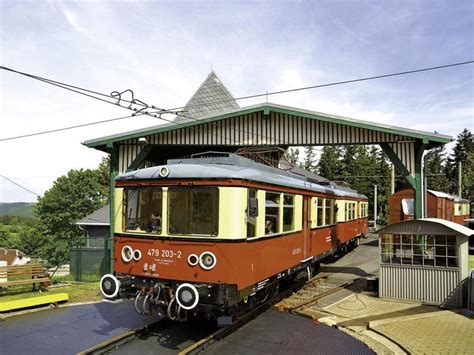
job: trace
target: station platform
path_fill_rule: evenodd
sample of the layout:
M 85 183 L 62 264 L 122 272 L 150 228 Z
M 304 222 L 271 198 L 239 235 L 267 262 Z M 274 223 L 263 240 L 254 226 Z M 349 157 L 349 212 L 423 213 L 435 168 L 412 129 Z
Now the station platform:
M 0 322 L 0 354 L 73 354 L 87 349 L 99 343 L 133 329 L 151 324 L 158 319 L 140 315 L 135 312 L 130 301 L 115 303 L 102 302 L 93 304 L 81 305 L 42 310 L 37 312 L 19 315 L 7 318 Z
M 208 354 L 287 354 L 291 353 L 310 354 L 375 354 L 365 344 L 350 336 L 334 328 L 313 322 L 311 319 L 288 313 L 282 313 L 275 310 L 268 310 L 229 336 L 215 343 L 204 351 Z

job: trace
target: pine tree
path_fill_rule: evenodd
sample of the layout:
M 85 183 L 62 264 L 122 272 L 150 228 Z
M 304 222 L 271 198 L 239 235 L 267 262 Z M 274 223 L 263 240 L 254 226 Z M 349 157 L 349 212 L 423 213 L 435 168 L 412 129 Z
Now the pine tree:
M 318 162 L 317 167 L 318 174 L 330 180 L 335 180 L 341 173 L 341 151 L 340 147 L 336 146 L 324 146 L 322 153 Z
M 303 161 L 302 168 L 310 172 L 315 172 L 316 168 L 316 155 L 314 151 L 314 147 L 312 146 L 306 146 L 304 150 L 305 156 Z
M 285 158 L 288 162 L 289 163 L 294 166 L 300 165 L 299 158 L 299 153 L 300 153 L 298 148 L 294 148 L 290 147 L 285 153 L 284 156 Z
M 462 165 L 462 197 L 472 201 L 474 198 L 474 134 L 467 129 L 464 129 L 457 137 L 456 144 L 453 150 L 453 152 L 449 160 L 450 167 L 448 169 L 452 183 L 450 192 L 454 194 L 458 194 L 458 177 L 459 161 Z
M 425 162 L 425 170 L 427 181 L 427 188 L 432 190 L 439 191 L 448 192 L 450 188 L 450 184 L 446 176 L 446 169 L 444 164 L 445 160 L 444 146 L 440 146 L 432 150 L 426 155 Z

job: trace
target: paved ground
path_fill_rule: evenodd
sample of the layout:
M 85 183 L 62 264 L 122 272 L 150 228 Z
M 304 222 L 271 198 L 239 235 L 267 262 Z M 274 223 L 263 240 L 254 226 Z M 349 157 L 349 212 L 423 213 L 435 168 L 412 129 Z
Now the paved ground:
M 152 318 L 139 315 L 134 311 L 131 302 L 123 302 L 114 304 L 104 302 L 93 304 L 52 309 L 10 317 L 0 322 L 0 354 L 49 354 L 73 354 L 91 347 L 96 344 L 131 329 L 143 326 L 157 320 Z
M 203 323 L 199 325 L 168 321 L 167 319 L 159 322 L 152 328 L 150 336 L 140 339 L 136 339 L 129 343 L 125 344 L 110 353 L 115 355 L 122 354 L 126 355 L 131 354 L 149 355 L 158 354 L 176 354 L 212 333 L 216 328 L 211 324 Z
M 338 292 L 322 299 L 315 305 L 303 311 L 306 316 L 310 316 L 325 324 L 333 326 L 363 341 L 378 353 L 392 354 L 413 353 L 439 353 L 474 354 L 474 317 L 454 310 L 442 310 L 438 307 L 426 305 L 416 302 L 381 299 L 363 292 L 366 284 L 364 278 L 347 289 Z M 332 263 L 323 266 L 322 272 L 338 272 L 329 278 L 345 281 L 354 280 L 358 277 L 364 277 L 377 274 L 378 270 L 378 253 L 377 240 L 370 236 L 361 246 L 346 256 Z
M 332 354 L 374 354 L 371 350 L 364 344 L 350 336 L 335 329 L 322 324 L 317 324 L 309 319 L 288 313 L 281 313 L 270 309 L 251 322 L 245 325 L 236 332 L 209 347 L 204 353 L 211 354 Z

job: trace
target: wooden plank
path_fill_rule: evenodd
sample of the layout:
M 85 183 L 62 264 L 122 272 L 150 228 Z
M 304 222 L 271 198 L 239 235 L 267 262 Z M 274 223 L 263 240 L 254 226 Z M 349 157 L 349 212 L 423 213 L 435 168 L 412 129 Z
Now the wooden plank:
M 29 279 L 19 280 L 3 282 L 0 283 L 0 287 L 17 285 L 28 284 L 32 284 L 45 282 L 49 282 L 51 280 L 48 278 L 33 278 Z
M 59 293 L 55 294 L 47 295 L 17 300 L 14 301 L 0 302 L 0 312 L 4 312 L 23 308 L 36 306 L 48 304 L 53 304 L 59 302 L 68 301 L 68 293 Z

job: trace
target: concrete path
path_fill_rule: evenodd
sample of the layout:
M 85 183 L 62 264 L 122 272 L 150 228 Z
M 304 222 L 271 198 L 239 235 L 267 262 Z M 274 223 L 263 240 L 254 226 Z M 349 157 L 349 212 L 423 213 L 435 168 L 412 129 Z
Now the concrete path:
M 134 328 L 141 327 L 156 321 L 156 319 L 137 314 L 133 309 L 131 302 L 110 303 L 102 302 L 100 303 L 51 309 L 7 318 L 0 322 L 0 354 L 4 355 L 19 354 L 73 354 L 91 347 L 96 344 Z

